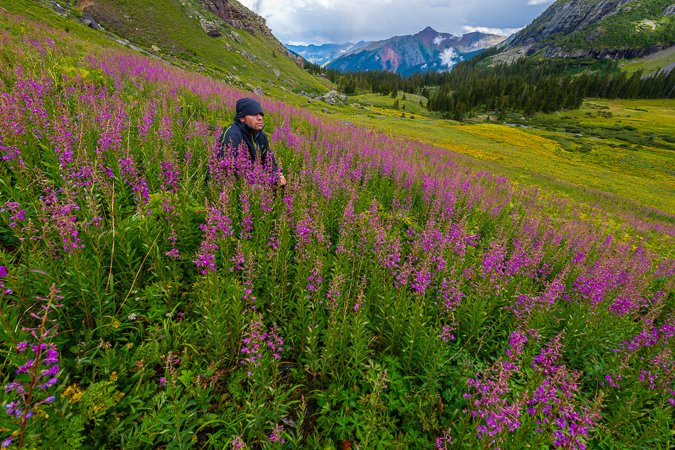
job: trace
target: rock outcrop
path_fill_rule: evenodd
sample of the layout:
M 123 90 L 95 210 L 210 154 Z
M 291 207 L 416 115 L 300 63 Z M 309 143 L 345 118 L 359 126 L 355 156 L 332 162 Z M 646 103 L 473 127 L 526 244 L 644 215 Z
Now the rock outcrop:
M 546 58 L 582 58 L 603 59 L 608 58 L 613 60 L 642 58 L 662 50 L 661 46 L 648 47 L 644 48 L 632 48 L 612 49 L 604 48 L 593 50 L 577 50 L 571 51 L 556 47 L 551 46 L 542 54 Z
M 519 32 L 502 52 L 493 58 L 493 64 L 505 62 L 509 63 L 518 58 L 530 56 L 543 51 L 543 58 L 557 58 L 630 59 L 641 58 L 657 52 L 672 45 L 668 38 L 660 41 L 659 35 L 654 33 L 659 25 L 658 20 L 661 15 L 665 16 L 675 14 L 675 4 L 667 7 L 662 11 L 651 11 L 639 1 L 631 0 L 558 0 L 528 26 Z M 626 41 L 617 37 L 617 33 L 612 24 L 623 20 L 631 20 L 635 27 L 636 41 L 642 43 L 629 46 L 617 43 Z M 622 19 L 622 14 L 630 14 L 631 19 Z M 651 40 L 642 39 L 646 35 L 655 35 Z
M 233 27 L 238 29 L 245 30 L 252 34 L 260 33 L 267 36 L 273 36 L 271 31 L 266 25 L 266 20 L 246 8 L 235 0 L 200 0 L 203 6 L 227 23 Z
M 339 92 L 333 90 L 322 96 L 318 98 L 324 101 L 329 104 L 334 105 L 338 105 L 347 100 L 347 98 L 344 94 L 340 94 Z
M 201 19 L 200 24 L 202 28 L 207 35 L 211 37 L 218 37 L 222 36 L 222 34 L 218 26 L 214 23 L 205 19 Z
M 265 19 L 251 11 L 236 0 L 197 0 L 202 4 L 204 8 L 211 12 L 231 26 L 237 29 L 244 30 L 253 35 L 258 33 L 268 38 L 269 42 L 277 48 L 280 52 L 288 57 L 301 67 L 304 67 L 304 59 L 293 55 L 274 37 L 271 30 L 267 27 Z M 239 37 L 239 39 L 233 38 L 243 45 L 243 40 Z
M 101 27 L 96 21 L 89 13 L 85 12 L 78 20 L 82 24 L 95 30 L 99 30 L 102 28 Z
M 508 47 L 512 48 L 539 43 L 558 33 L 565 35 L 599 22 L 608 16 L 616 13 L 623 7 L 634 0 L 600 0 L 596 1 L 578 0 L 573 0 L 564 2 L 558 1 L 552 5 L 528 26 L 517 34 Z M 542 48 L 540 46 L 535 52 Z
M 250 62 L 253 62 L 256 58 L 257 60 L 257 56 L 245 50 L 241 50 L 240 53 L 243 56 Z
M 233 30 L 230 34 L 232 38 L 233 39 L 238 43 L 241 45 L 244 45 L 245 41 L 243 40 L 239 34 L 234 31 Z

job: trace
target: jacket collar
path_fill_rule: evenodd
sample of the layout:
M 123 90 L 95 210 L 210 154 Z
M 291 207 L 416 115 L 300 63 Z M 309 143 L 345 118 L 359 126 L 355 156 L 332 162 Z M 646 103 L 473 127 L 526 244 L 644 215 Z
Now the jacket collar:
M 258 137 L 259 134 L 263 131 L 264 131 L 265 126 L 263 123 L 263 128 L 259 132 L 254 130 L 249 126 L 243 122 L 238 119 L 235 119 L 234 123 L 244 132 L 245 132 L 249 135 L 253 136 L 254 139 Z

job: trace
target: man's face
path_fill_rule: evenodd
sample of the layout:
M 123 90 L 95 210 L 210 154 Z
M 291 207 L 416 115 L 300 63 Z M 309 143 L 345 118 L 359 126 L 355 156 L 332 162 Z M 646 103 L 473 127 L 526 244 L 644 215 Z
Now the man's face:
M 262 131 L 264 123 L 263 118 L 263 114 L 259 113 L 255 115 L 247 115 L 240 118 L 240 120 L 251 128 L 256 131 Z

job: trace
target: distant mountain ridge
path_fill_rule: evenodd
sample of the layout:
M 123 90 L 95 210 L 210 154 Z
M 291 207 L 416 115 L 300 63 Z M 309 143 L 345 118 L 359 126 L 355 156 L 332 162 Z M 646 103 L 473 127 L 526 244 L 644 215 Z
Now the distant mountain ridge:
M 644 57 L 675 45 L 675 3 L 671 0 L 558 0 L 529 25 L 519 32 L 499 56 L 495 57 L 494 62 L 508 62 L 518 58 L 540 54 L 545 58 L 558 58 L 631 59 Z
M 323 65 L 349 52 L 363 47 L 371 43 L 370 42 L 361 41 L 355 44 L 350 42 L 343 44 L 330 43 L 318 46 L 313 44 L 307 45 L 294 45 L 286 44 L 286 48 L 315 64 Z
M 473 56 L 488 48 L 503 42 L 508 37 L 475 32 L 459 36 L 448 33 L 441 33 L 429 27 L 414 35 L 398 36 L 385 40 L 373 42 L 363 47 L 351 51 L 328 63 L 325 67 L 346 72 L 373 70 L 381 70 L 394 72 L 403 75 L 408 75 L 415 72 L 438 71 L 449 70 L 457 63 Z

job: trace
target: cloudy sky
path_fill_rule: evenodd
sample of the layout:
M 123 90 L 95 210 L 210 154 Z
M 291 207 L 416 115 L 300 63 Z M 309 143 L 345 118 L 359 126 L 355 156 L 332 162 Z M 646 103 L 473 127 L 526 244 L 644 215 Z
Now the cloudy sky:
M 545 10 L 555 0 L 270 0 L 239 0 L 247 7 L 265 18 L 274 35 L 284 43 L 298 45 L 382 40 L 393 36 L 414 34 L 429 26 L 440 32 L 460 34 L 472 31 L 481 31 L 507 35 L 525 26 Z

